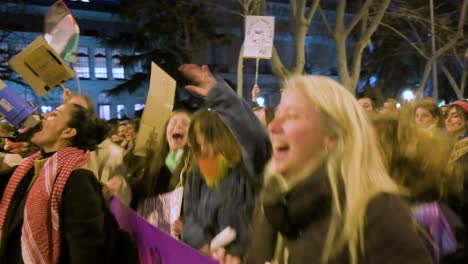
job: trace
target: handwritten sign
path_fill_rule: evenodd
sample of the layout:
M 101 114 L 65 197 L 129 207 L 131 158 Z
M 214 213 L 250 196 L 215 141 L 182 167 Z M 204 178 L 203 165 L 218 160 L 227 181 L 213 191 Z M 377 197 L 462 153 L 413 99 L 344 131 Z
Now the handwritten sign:
M 32 42 L 32 43 L 9 60 L 10 67 L 16 72 L 33 88 L 35 92 L 42 96 L 62 83 L 76 76 L 76 74 L 61 57 L 45 40 L 41 35 Z
M 247 16 L 245 22 L 245 31 L 246 33 L 244 43 L 244 52 L 243 57 L 248 58 L 253 58 L 270 59 L 272 55 L 274 32 L 274 16 Z

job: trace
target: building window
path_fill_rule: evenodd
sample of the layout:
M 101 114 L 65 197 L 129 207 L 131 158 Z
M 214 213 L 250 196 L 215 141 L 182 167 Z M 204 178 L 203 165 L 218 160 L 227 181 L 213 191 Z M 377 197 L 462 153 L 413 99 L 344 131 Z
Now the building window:
M 6 43 L 0 43 L 0 77 L 8 77 L 8 73 L 9 69 L 8 64 L 8 60 L 9 56 L 8 51 L 8 44 Z
M 103 105 L 99 105 L 99 117 L 105 120 L 110 120 L 110 105 L 106 104 L 101 104 Z
M 94 49 L 95 69 L 95 77 L 101 79 L 106 79 L 108 78 L 107 71 L 107 67 L 106 52 L 105 48 L 96 48 Z
M 15 45 L 15 51 L 18 52 L 22 51 L 22 50 L 28 46 L 26 43 L 19 43 Z
M 52 106 L 41 106 L 41 110 L 42 114 L 44 114 L 52 111 Z
M 80 47 L 78 48 L 77 59 L 77 66 L 76 70 L 78 77 L 83 78 L 89 79 L 90 78 L 89 61 L 89 55 L 88 48 L 86 47 Z
M 123 79 L 125 78 L 124 69 L 123 65 L 121 65 L 120 60 L 121 52 L 119 49 L 115 49 L 113 50 L 112 51 L 112 70 L 113 78 L 116 79 Z
M 117 105 L 117 118 L 119 119 L 123 119 L 126 115 L 125 105 L 121 104 Z
M 3 54 L 4 51 L 6 53 L 8 50 L 8 43 L 1 42 L 0 45 L 0 50 Z
M 134 66 L 134 72 L 137 73 L 143 73 L 143 63 L 141 59 L 137 61 Z M 137 56 L 142 54 L 139 52 L 135 52 L 136 57 Z
M 102 92 L 98 94 L 98 103 L 107 104 L 111 103 L 110 102 L 110 98 L 106 92 Z
M 145 106 L 145 104 L 135 104 L 134 107 L 134 111 L 138 111 L 144 108 Z

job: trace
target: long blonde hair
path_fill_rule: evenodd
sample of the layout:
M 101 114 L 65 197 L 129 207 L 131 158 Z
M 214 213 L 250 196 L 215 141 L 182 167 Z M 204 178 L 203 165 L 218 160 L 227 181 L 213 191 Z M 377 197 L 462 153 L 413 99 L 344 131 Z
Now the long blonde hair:
M 372 131 L 368 118 L 355 99 L 353 95 L 337 82 L 330 78 L 324 76 L 302 75 L 296 75 L 288 79 L 284 86 L 288 89 L 296 89 L 303 92 L 320 113 L 321 121 L 326 133 L 336 138 L 336 147 L 326 154 L 325 162 L 332 193 L 332 207 L 331 220 L 322 256 L 322 262 L 325 263 L 338 252 L 347 246 L 352 263 L 357 263 L 359 254 L 358 249 L 364 254 L 364 229 L 367 207 L 371 199 L 381 193 L 393 193 L 398 194 L 402 192 L 399 187 L 388 174 L 381 156 L 376 138 Z

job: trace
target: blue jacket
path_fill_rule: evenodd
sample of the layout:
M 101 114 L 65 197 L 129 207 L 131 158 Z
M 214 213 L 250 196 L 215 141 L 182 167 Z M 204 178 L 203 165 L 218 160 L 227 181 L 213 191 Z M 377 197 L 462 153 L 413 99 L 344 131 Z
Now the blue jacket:
M 235 229 L 237 234 L 236 240 L 225 248 L 229 254 L 240 256 L 244 255 L 248 241 L 248 232 L 254 206 L 255 197 L 262 182 L 262 174 L 264 166 L 271 156 L 271 146 L 266 129 L 259 121 L 247 103 L 242 99 L 221 79 L 217 78 L 218 84 L 205 99 L 208 107 L 218 113 L 223 121 L 231 130 L 242 150 L 243 164 L 230 170 L 216 188 L 209 188 L 202 177 L 198 168 L 194 169 L 187 179 L 184 191 L 184 227 L 182 233 L 182 239 L 195 248 L 201 248 L 205 243 L 209 245 L 214 236 L 229 226 Z

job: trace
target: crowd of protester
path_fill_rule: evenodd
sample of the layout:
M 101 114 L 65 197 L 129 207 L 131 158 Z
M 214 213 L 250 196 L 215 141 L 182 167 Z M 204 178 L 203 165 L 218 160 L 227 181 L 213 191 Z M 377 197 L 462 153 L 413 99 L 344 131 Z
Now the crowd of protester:
M 139 127 L 139 119 L 128 119 L 110 123 L 95 117 L 92 101 L 88 97 L 65 90 L 63 104 L 54 111 L 44 114 L 40 130 L 27 142 L 11 142 L 14 129 L 5 122 L 0 122 L 0 131 L 5 152 L 1 154 L 0 187 L 0 263 L 138 263 L 135 246 L 124 231 L 120 230 L 108 207 L 109 198 L 114 195 L 153 225 L 172 234 L 183 242 L 222 263 L 413 263 L 468 263 L 468 179 L 468 102 L 463 99 L 441 107 L 430 98 L 404 103 L 398 109 L 396 100 L 388 98 L 380 108 L 369 96 L 358 99 L 337 82 L 325 76 L 303 75 L 290 76 L 281 86 L 283 98 L 275 109 L 260 107 L 254 103 L 261 89 L 256 85 L 252 91 L 252 102 L 239 98 L 224 80 L 211 73 L 207 66 L 184 64 L 178 70 L 191 84 L 186 89 L 204 99 L 204 107 L 193 113 L 177 108 L 165 122 L 165 131 L 149 145 L 145 158 L 134 154 Z M 183 186 L 183 199 L 180 217 L 169 225 L 153 215 L 165 196 Z M 209 246 L 213 238 L 228 226 L 236 231 L 235 239 L 215 250 Z

